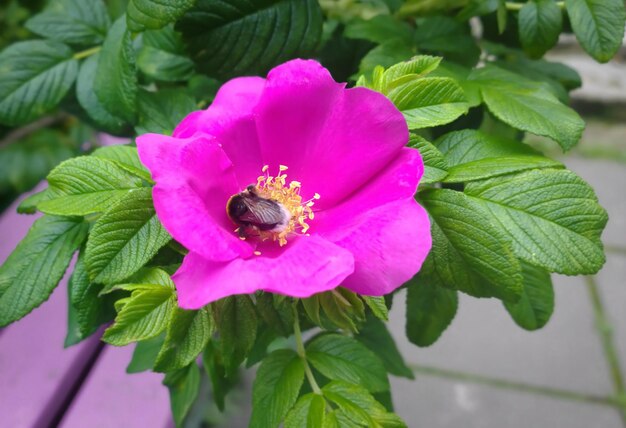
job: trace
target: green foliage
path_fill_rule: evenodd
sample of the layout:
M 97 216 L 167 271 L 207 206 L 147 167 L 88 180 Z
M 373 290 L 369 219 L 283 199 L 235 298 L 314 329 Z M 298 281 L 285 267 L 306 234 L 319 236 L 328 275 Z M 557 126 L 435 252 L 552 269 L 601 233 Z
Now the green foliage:
M 570 91 L 581 86 L 580 76 L 570 67 L 541 59 L 571 27 L 583 49 L 599 62 L 609 61 L 621 46 L 626 16 L 622 0 L 531 0 L 511 2 L 500 0 L 389 0 L 334 2 L 311 0 L 127 0 L 52 0 L 25 5 L 16 2 L 0 7 L 0 180 L 0 209 L 47 176 L 48 188 L 23 200 L 19 213 L 45 213 L 0 268 L 0 327 L 19 319 L 46 300 L 63 275 L 74 253 L 79 252 L 68 286 L 68 346 L 82 340 L 115 317 L 101 339 L 118 347 L 138 342 L 127 372 L 155 371 L 164 373 L 176 426 L 183 426 L 201 388 L 200 356 L 211 385 L 211 398 L 224 411 L 227 393 L 239 382 L 239 368 L 259 365 L 253 388 L 251 427 L 405 427 L 392 411 L 388 374 L 413 378 L 386 325 L 393 296 L 360 296 L 341 287 L 300 300 L 264 292 L 229 297 L 197 310 L 180 309 L 172 277 L 188 250 L 171 239 L 157 218 L 151 196 L 154 183 L 132 143 L 100 147 L 96 137 L 103 132 L 131 139 L 148 132 L 170 135 L 186 114 L 207 107 L 226 78 L 264 74 L 273 67 L 293 57 L 315 57 L 338 79 L 382 93 L 402 112 L 411 131 L 407 146 L 419 150 L 425 167 L 416 198 L 430 215 L 433 246 L 420 272 L 406 284 L 406 336 L 419 347 L 432 345 L 452 322 L 457 310 L 459 293 L 500 299 L 516 324 L 529 331 L 544 327 L 555 308 L 550 274 L 595 274 L 605 262 L 600 236 L 608 219 L 592 188 L 562 164 L 526 144 L 526 133 L 547 137 L 566 151 L 578 144 L 585 123 L 568 105 Z M 481 20 L 482 36 L 472 35 L 469 19 Z
M 314 368 L 328 378 L 336 380 L 343 380 L 347 382 L 362 385 L 372 392 L 381 392 L 389 389 L 385 367 L 377 356 L 358 341 L 349 337 L 336 334 L 325 334 L 316 337 L 307 344 L 306 349 L 307 356 Z
M 32 32 L 47 38 L 74 45 L 92 45 L 101 43 L 106 35 L 110 22 L 109 16 L 103 2 L 99 0 L 51 0 L 45 10 L 29 19 L 24 25 Z
M 99 218 L 95 223 L 90 233 L 86 249 L 86 265 L 91 279 L 96 282 L 103 283 L 114 283 L 123 280 L 136 272 L 150 260 L 171 238 L 160 223 L 154 210 L 150 188 L 141 188 L 129 192 Z
M 178 28 L 181 30 L 199 70 L 218 77 L 224 78 L 232 76 L 266 72 L 271 66 L 295 57 L 305 56 L 314 50 L 319 43 L 322 31 L 322 13 L 316 0 L 236 0 L 226 3 L 219 0 L 198 0 L 196 6 L 189 11 L 180 22 Z
M 217 314 L 217 323 L 220 334 L 221 353 L 224 366 L 228 375 L 233 375 L 239 366 L 244 360 L 254 344 L 257 332 L 258 321 L 254 305 L 249 296 L 245 295 L 237 295 L 225 298 L 216 308 Z
M 22 318 L 45 301 L 52 292 L 63 275 L 74 253 L 82 243 L 86 237 L 88 226 L 82 219 L 46 216 L 36 221 L 26 236 L 15 249 L 0 268 L 0 327 Z
M 409 285 L 406 304 L 406 335 L 411 342 L 419 346 L 430 346 L 439 338 L 452 321 L 456 314 L 458 306 L 458 295 L 456 291 L 444 288 L 444 284 L 440 282 L 437 276 L 429 272 L 425 271 L 414 281 Z
M 90 280 L 85 265 L 85 261 L 84 252 L 81 252 L 69 281 L 68 286 L 70 310 L 75 314 L 75 321 L 77 333 L 75 334 L 76 340 L 81 340 L 91 335 L 103 324 L 111 320 L 114 316 L 113 307 L 113 299 L 109 296 L 100 296 L 101 285 Z
M 122 118 L 128 122 L 134 123 L 137 115 L 136 108 L 138 88 L 136 71 L 135 56 L 131 35 L 127 29 L 125 17 L 120 17 L 112 26 L 105 39 L 99 56 L 97 69 L 93 83 L 93 88 L 99 101 L 106 111 Z
M 277 350 L 264 359 L 258 370 L 253 387 L 253 409 L 249 427 L 277 427 L 297 400 L 299 392 L 304 380 L 304 361 L 292 350 Z
M 78 72 L 78 62 L 74 59 L 72 50 L 66 45 L 59 42 L 42 40 L 20 42 L 11 45 L 0 53 L 0 110 L 0 122 L 9 125 L 18 125 L 26 123 L 49 111 L 59 103 L 73 85 Z
M 504 306 L 516 323 L 521 327 L 528 330 L 536 330 L 542 328 L 549 320 L 554 308 L 554 292 L 551 279 L 549 273 L 544 269 L 522 262 L 523 288 L 522 296 L 519 301 L 515 303 L 504 302 Z
M 620 0 L 566 0 L 565 3 L 572 27 L 577 38 L 583 48 L 599 62 L 607 62 L 614 56 L 621 45 L 621 41 L 624 35 L 624 21 L 626 17 L 624 2 Z
M 196 0 L 171 0 L 167 2 L 152 0 L 129 0 L 127 10 L 127 20 L 129 29 L 134 32 L 139 32 L 148 29 L 158 29 L 163 27 L 169 23 L 174 22 L 184 14 L 189 8 L 193 6 Z
M 521 43 L 525 51 L 533 58 L 538 58 L 542 56 L 557 43 L 559 35 L 562 29 L 562 14 L 560 9 L 556 3 L 552 0 L 533 0 L 526 3 L 521 9 L 519 13 L 519 34 Z
M 174 290 L 166 286 L 155 284 L 149 284 L 149 286 L 138 288 L 118 310 L 114 325 L 108 328 L 104 333 L 103 340 L 115 346 L 123 346 L 133 342 L 149 339 L 159 335 L 165 330 L 176 305 Z
M 162 382 L 168 387 L 170 395 L 170 405 L 176 426 L 182 426 L 183 422 L 191 407 L 198 395 L 200 386 L 200 370 L 195 362 L 188 366 L 179 370 L 167 374 Z
M 47 198 L 38 204 L 37 208 L 43 212 L 49 214 L 70 216 L 75 215 L 80 216 L 103 211 L 125 196 L 128 192 L 141 186 L 141 180 L 116 164 L 115 162 L 96 157 L 78 157 L 63 162 L 49 174 L 47 178 L 49 185 Z

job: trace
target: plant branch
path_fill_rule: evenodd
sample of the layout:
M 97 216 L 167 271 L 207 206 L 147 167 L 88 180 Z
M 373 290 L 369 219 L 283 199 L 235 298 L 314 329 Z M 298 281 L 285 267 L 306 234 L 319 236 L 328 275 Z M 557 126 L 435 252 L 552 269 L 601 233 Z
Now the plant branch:
M 521 10 L 523 6 L 527 3 L 506 2 L 505 5 L 507 10 L 516 11 L 517 11 Z M 557 1 L 556 4 L 559 8 L 564 9 L 565 7 L 565 2 L 563 1 Z
M 410 364 L 408 365 L 415 373 L 479 384 L 500 388 L 541 395 L 550 397 L 589 403 L 606 405 L 620 408 L 623 404 L 619 397 L 594 395 L 572 391 L 534 385 L 486 376 L 456 371 L 420 365 Z
M 102 47 L 101 46 L 97 46 L 75 53 L 73 56 L 74 59 L 79 60 L 77 59 L 82 59 L 90 56 L 100 51 Z
M 10 144 L 23 138 L 41 129 L 63 120 L 70 116 L 64 113 L 58 113 L 53 115 L 43 117 L 29 124 L 19 128 L 17 128 L 8 133 L 4 138 L 0 140 L 0 147 Z
M 298 354 L 303 361 L 304 365 L 305 374 L 310 385 L 314 393 L 321 395 L 322 392 L 314 377 L 314 376 L 306 358 L 306 354 L 302 338 L 302 335 L 299 323 L 299 318 L 297 308 L 297 301 L 293 304 L 294 322 L 294 334 L 296 341 L 296 350 Z
M 597 283 L 593 277 L 589 276 L 584 278 L 591 299 L 595 317 L 595 325 L 602 344 L 603 349 L 610 371 L 614 390 L 617 396 L 626 402 L 626 388 L 624 378 L 624 374 L 620 365 L 618 353 L 613 340 L 613 328 L 609 320 L 601 298 Z M 624 426 L 626 426 L 626 407 L 621 407 L 620 412 Z

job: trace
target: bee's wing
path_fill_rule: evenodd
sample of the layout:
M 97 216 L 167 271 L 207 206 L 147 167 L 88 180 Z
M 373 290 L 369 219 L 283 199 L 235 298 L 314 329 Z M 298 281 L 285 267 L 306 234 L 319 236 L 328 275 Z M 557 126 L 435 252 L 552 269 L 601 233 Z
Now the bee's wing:
M 271 200 L 263 198 L 247 198 L 243 200 L 248 209 L 248 211 L 240 217 L 241 220 L 256 225 L 272 225 L 280 223 L 283 219 L 284 215 L 279 205 L 275 202 Z

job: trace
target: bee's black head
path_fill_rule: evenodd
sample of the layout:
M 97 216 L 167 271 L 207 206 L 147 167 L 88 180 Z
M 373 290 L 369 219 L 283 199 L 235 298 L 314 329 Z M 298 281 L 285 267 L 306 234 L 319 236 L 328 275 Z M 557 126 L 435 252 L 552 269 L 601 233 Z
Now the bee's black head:
M 237 222 L 238 219 L 248 211 L 247 207 L 243 200 L 244 197 L 238 194 L 229 199 L 227 206 L 227 213 L 230 218 Z

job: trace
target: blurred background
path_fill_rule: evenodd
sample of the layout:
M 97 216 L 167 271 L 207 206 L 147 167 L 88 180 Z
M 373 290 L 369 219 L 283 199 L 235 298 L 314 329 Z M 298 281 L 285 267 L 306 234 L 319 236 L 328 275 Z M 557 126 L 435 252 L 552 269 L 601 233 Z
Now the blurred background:
M 456 319 L 436 344 L 428 348 L 416 348 L 405 339 L 403 298 L 399 296 L 391 314 L 392 332 L 416 379 L 412 381 L 392 377 L 392 391 L 397 413 L 412 427 L 446 428 L 451 427 L 520 427 L 615 428 L 626 427 L 626 393 L 623 370 L 626 366 L 626 48 L 609 64 L 599 65 L 582 52 L 573 38 L 566 36 L 546 58 L 570 65 L 582 75 L 583 87 L 572 93 L 572 104 L 588 123 L 582 142 L 569 153 L 556 152 L 557 146 L 533 136 L 531 142 L 565 163 L 593 186 L 610 217 L 604 236 L 608 262 L 596 277 L 554 277 L 556 307 L 548 326 L 537 332 L 526 332 L 515 325 L 498 300 L 461 298 Z M 167 390 L 160 385 L 162 376 L 152 373 L 125 374 L 133 349 L 105 347 L 94 338 L 65 349 L 67 302 L 66 288 L 62 285 L 53 294 L 50 301 L 19 322 L 0 331 L 0 410 L 7 427 L 42 426 L 44 420 L 66 427 L 102 426 L 172 427 Z M 41 189 L 43 179 L 52 167 L 64 159 L 89 150 L 95 142 L 108 143 L 108 139 L 76 124 L 71 117 L 61 114 L 46 117 L 13 132 L 0 126 L 0 263 L 4 261 L 26 232 L 37 216 L 16 214 L 16 207 L 28 194 Z M 226 413 L 220 414 L 208 400 L 197 403 L 186 425 L 192 427 L 247 427 L 252 373 L 242 373 L 241 385 L 231 394 Z M 3 0 L 0 10 L 0 48 L 28 34 L 21 25 L 30 12 L 16 2 Z M 20 2 L 36 10 L 43 1 L 35 0 Z M 201 396 L 210 397 L 207 379 L 203 379 Z

